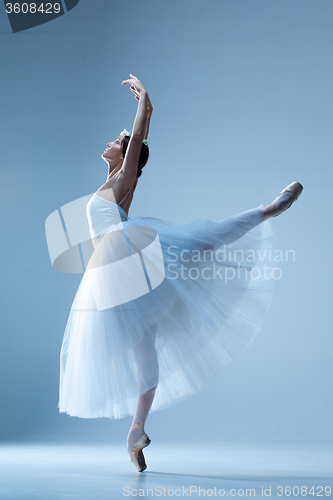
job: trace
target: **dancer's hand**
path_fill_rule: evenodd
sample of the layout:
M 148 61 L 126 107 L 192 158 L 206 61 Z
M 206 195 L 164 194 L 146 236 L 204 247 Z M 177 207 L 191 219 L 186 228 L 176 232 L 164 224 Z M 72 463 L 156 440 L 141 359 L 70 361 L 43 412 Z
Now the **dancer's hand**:
M 134 87 L 139 95 L 143 93 L 147 93 L 147 91 L 143 85 L 134 75 L 130 74 L 130 75 L 132 78 L 125 80 L 122 81 L 122 85 L 124 85 L 129 83 L 133 84 L 131 86 L 131 88 Z

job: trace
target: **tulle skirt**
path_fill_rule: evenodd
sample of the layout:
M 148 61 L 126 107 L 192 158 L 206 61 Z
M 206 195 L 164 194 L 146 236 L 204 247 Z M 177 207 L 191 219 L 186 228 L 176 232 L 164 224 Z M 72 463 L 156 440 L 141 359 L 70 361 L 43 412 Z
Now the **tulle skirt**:
M 137 217 L 120 222 L 95 243 L 95 249 L 78 288 L 67 322 L 60 357 L 60 376 L 59 411 L 74 416 L 86 418 L 106 417 L 119 418 L 134 414 L 137 397 L 153 387 L 157 388 L 151 411 L 158 410 L 183 400 L 206 386 L 251 345 L 260 332 L 272 299 L 274 281 L 272 257 L 276 240 L 270 220 L 263 221 L 263 205 L 219 222 L 203 219 L 181 225 L 153 217 Z M 120 234 L 127 242 L 128 254 L 124 255 L 124 246 L 115 240 Z

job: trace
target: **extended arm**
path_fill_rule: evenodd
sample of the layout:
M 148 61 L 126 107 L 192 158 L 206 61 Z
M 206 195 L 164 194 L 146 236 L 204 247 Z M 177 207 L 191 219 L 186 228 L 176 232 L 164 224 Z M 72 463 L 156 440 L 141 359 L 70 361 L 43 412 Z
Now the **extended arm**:
M 153 109 L 153 108 L 150 101 L 149 97 L 147 95 L 148 99 L 147 112 L 147 117 L 146 128 L 144 140 L 148 138 L 149 129 L 150 125 L 150 121 Z
M 141 139 L 141 142 L 145 139 L 146 130 L 148 113 L 147 109 L 148 99 L 148 95 L 146 89 L 140 93 L 140 97 L 137 111 L 135 119 L 131 136 L 131 140 L 133 138 Z M 141 144 L 140 145 L 141 150 Z
M 147 125 L 149 129 L 149 125 L 150 117 L 148 120 L 148 94 L 145 88 L 139 80 L 131 74 L 131 78 L 122 82 L 123 85 L 127 83 L 132 83 L 138 93 L 138 100 L 139 102 L 131 136 L 120 172 L 126 183 L 131 187 L 137 176 L 138 163 L 141 150 L 142 142 L 144 140 L 147 133 Z
M 149 98 L 149 96 L 147 96 L 147 119 L 146 128 L 145 132 L 144 139 L 147 139 L 148 137 L 150 122 L 151 117 L 153 109 L 153 107 Z M 130 88 L 133 93 L 135 97 L 139 102 L 140 98 L 140 95 L 134 85 L 130 85 L 132 86 Z

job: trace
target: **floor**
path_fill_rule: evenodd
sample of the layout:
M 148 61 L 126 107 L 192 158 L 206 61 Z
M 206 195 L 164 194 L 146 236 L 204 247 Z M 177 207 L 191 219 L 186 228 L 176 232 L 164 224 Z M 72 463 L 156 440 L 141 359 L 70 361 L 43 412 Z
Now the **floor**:
M 313 441 L 304 442 L 256 441 L 209 443 L 195 445 L 187 443 L 153 443 L 144 451 L 148 468 L 139 474 L 131 463 L 123 443 L 78 442 L 16 442 L 2 441 L 0 445 L 0 499 L 14 499 L 73 500 L 80 499 L 105 500 L 127 498 L 169 498 L 173 496 L 183 498 L 200 498 L 230 496 L 249 496 L 278 498 L 283 497 L 333 498 L 333 442 Z

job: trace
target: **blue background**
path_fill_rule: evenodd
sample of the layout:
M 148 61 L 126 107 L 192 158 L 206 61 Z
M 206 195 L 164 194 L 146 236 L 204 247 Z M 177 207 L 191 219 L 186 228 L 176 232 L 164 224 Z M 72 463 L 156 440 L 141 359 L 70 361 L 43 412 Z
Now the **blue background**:
M 183 0 L 124 2 L 82 0 L 67 14 L 42 26 L 13 35 L 3 6 L 0 13 L 2 115 L 1 120 L 1 171 L 0 198 L 2 218 L 1 323 L 1 388 L 0 437 L 4 439 L 125 439 L 131 419 L 79 419 L 58 413 L 59 354 L 66 321 L 81 276 L 54 272 L 48 254 L 44 225 L 49 214 L 62 205 L 93 192 L 105 182 L 108 167 L 100 157 L 108 141 L 114 140 L 123 128 L 132 129 L 137 103 L 129 89 L 120 83 L 132 73 L 147 87 L 154 109 L 149 137 L 151 157 L 139 181 L 129 215 L 133 218 L 140 213 L 182 223 L 205 217 L 217 221 L 248 209 L 267 204 L 289 183 L 298 179 L 305 187 L 302 196 L 290 210 L 272 221 L 281 250 L 295 249 L 296 261 L 280 263 L 284 275 L 276 283 L 274 300 L 260 337 L 209 387 L 183 402 L 148 416 L 146 431 L 155 438 L 199 440 L 233 439 L 322 440 L 333 439 L 332 416 L 332 329 L 330 323 L 332 226 L 330 221 L 332 173 L 332 79 L 333 5 L 331 1 L 287 0 Z

